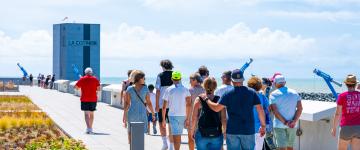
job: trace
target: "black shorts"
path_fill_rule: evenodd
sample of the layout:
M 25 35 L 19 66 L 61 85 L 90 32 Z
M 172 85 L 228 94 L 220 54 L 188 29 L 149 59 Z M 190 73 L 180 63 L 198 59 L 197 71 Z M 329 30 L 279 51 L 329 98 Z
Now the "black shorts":
M 84 111 L 95 111 L 96 110 L 97 102 L 81 102 L 81 110 Z
M 162 109 L 159 109 L 158 116 L 158 120 L 160 123 L 163 122 L 162 111 Z M 169 124 L 169 120 L 168 116 L 169 108 L 167 108 L 166 111 L 166 115 L 165 116 L 167 124 L 168 122 Z

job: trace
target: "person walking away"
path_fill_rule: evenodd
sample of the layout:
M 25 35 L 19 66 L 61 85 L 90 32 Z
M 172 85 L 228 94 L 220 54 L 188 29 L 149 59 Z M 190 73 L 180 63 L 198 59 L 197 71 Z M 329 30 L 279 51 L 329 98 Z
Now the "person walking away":
M 125 98 L 127 88 L 132 85 L 132 83 L 130 79 L 130 76 L 133 70 L 128 70 L 127 75 L 128 78 L 126 80 L 122 81 L 122 87 L 120 93 L 120 105 L 123 106 Z
M 163 96 L 167 88 L 174 84 L 171 78 L 173 73 L 172 69 L 174 68 L 172 62 L 167 59 L 160 61 L 160 65 L 163 71 L 164 72 L 159 73 L 157 77 L 155 88 L 156 88 L 156 110 L 158 113 L 158 119 L 160 130 L 161 138 L 162 136 L 163 145 L 161 150 L 165 150 L 168 149 L 168 145 L 166 135 L 166 126 L 162 126 L 162 122 L 168 122 L 169 118 L 168 117 L 169 108 L 164 109 L 160 108 L 163 106 Z M 174 143 L 171 135 L 169 135 L 169 139 L 170 143 Z M 163 118 L 162 113 L 163 111 L 166 112 L 165 118 Z
M 150 112 L 146 112 L 148 113 L 148 134 L 150 134 L 150 129 L 149 131 L 150 126 L 150 122 L 152 122 L 153 132 L 154 135 L 158 134 L 157 133 L 156 125 L 157 117 L 158 114 L 157 113 L 155 110 L 155 105 L 154 105 L 156 102 L 156 94 L 154 93 L 154 89 L 155 89 L 154 85 L 150 84 L 148 87 L 149 93 L 150 98 L 153 109 L 155 112 L 155 119 L 153 119 L 153 117 L 151 113 Z
M 40 72 L 37 78 L 38 86 L 39 87 L 41 87 L 41 76 Z
M 80 89 L 82 94 L 81 95 L 80 99 L 81 103 L 81 110 L 84 111 L 85 121 L 87 126 L 86 133 L 87 134 L 93 134 L 94 111 L 96 111 L 97 101 L 97 92 L 100 91 L 100 84 L 98 80 L 94 75 L 93 77 L 93 72 L 91 68 L 86 68 L 84 72 L 86 76 L 81 77 L 78 81 L 75 86 L 75 88 L 79 90 Z
M 221 97 L 219 102 L 215 103 L 207 99 L 204 100 L 213 111 L 218 112 L 222 110 L 226 107 L 229 119 L 227 120 L 226 135 L 227 150 L 254 150 L 255 146 L 255 131 L 253 107 L 255 106 L 261 123 L 259 131 L 261 137 L 264 136 L 266 124 L 265 123 L 265 115 L 258 96 L 255 91 L 243 85 L 244 79 L 243 72 L 237 68 L 236 70 L 232 71 L 231 77 L 232 79 L 232 83 L 234 87 L 231 91 L 227 92 Z
M 138 70 L 136 70 L 131 73 L 133 76 L 133 80 L 134 84 L 133 85 L 128 87 L 126 93 L 126 98 L 124 102 L 124 108 L 123 121 L 124 125 L 128 130 L 128 141 L 130 145 L 132 138 L 131 140 L 130 123 L 133 122 L 143 122 L 145 123 L 143 132 L 146 133 L 148 127 L 146 123 L 147 121 L 147 110 L 151 113 L 153 120 L 151 121 L 155 121 L 155 112 L 154 112 L 150 98 L 148 87 L 145 84 L 145 75 L 142 71 Z
M 269 106 L 266 110 L 269 112 L 269 113 L 270 114 L 265 116 L 270 118 L 266 118 L 266 120 L 270 120 L 269 123 L 266 128 L 265 141 L 264 150 L 271 150 L 276 149 L 276 147 L 273 136 L 273 125 L 272 121 L 274 117 L 273 114 L 273 112 L 272 114 Z M 262 87 L 260 93 L 260 94 L 264 95 L 267 100 L 269 99 L 271 87 L 272 87 L 272 83 L 270 79 L 268 78 L 262 78 Z
M 286 82 L 284 75 L 277 75 L 274 79 L 275 86 L 277 89 L 270 94 L 270 106 L 273 113 L 275 117 L 273 121 L 274 133 L 275 142 L 280 150 L 293 150 L 294 144 L 296 133 L 296 125 L 300 117 L 302 110 L 301 98 L 296 91 L 285 86 Z
M 203 83 L 203 87 L 206 91 L 206 92 L 197 97 L 195 101 L 189 133 L 189 136 L 194 139 L 196 144 L 197 150 L 221 150 L 223 146 L 223 142 L 224 136 L 226 129 L 226 113 L 224 108 L 221 112 L 216 112 L 210 109 L 209 107 L 203 100 L 207 99 L 215 103 L 217 103 L 220 98 L 219 96 L 214 96 L 214 92 L 217 86 L 216 79 L 212 77 L 207 77 Z
M 266 130 L 269 130 L 270 120 L 269 112 L 268 110 L 269 104 L 268 100 L 264 94 L 260 92 L 263 85 L 262 84 L 262 80 L 259 78 L 255 76 L 254 76 L 249 79 L 248 83 L 247 83 L 249 88 L 251 88 L 255 90 L 259 98 L 263 109 L 264 109 L 266 126 L 267 126 Z M 258 130 L 260 127 L 260 122 L 255 106 L 253 110 L 254 112 L 255 128 L 256 132 L 255 137 L 255 150 L 262 150 L 264 146 L 264 142 L 265 136 L 263 136 L 261 137 L 259 132 Z
M 51 78 L 50 89 L 53 89 L 54 87 L 55 78 L 55 74 L 53 74 Z
M 49 85 L 50 77 L 50 75 L 48 75 L 45 80 L 45 84 L 44 88 L 47 89 L 48 89 Z
M 338 144 L 338 150 L 348 150 L 348 145 L 350 144 L 352 150 L 360 150 L 360 92 L 355 90 L 356 85 L 359 83 L 356 79 L 355 75 L 350 74 L 346 78 L 344 82 L 348 90 L 342 93 L 338 96 L 337 103 L 336 111 L 333 118 L 333 124 L 332 128 L 331 133 L 335 138 L 337 129 L 340 119 L 340 130 Z
M 198 72 L 200 75 L 202 79 L 203 82 L 207 77 L 209 77 L 210 74 L 208 68 L 205 66 L 203 65 L 198 68 Z
M 169 109 L 169 114 L 168 112 L 169 120 L 169 135 L 173 137 L 174 144 L 170 144 L 170 150 L 174 150 L 172 149 L 179 150 L 180 148 L 181 140 L 181 136 L 183 132 L 184 126 L 188 129 L 190 121 L 190 116 L 185 115 L 190 114 L 191 104 L 191 96 L 189 90 L 181 84 L 181 73 L 175 70 L 172 74 L 172 80 L 174 84 L 167 89 L 165 91 L 163 99 L 164 99 L 163 106 L 163 110 L 165 110 L 168 105 Z M 165 118 L 167 112 L 163 111 L 162 114 L 163 118 Z M 164 121 L 163 120 L 162 125 L 164 127 L 166 126 L 166 122 Z
M 201 86 L 202 80 L 202 79 L 199 73 L 194 73 L 190 75 L 190 86 L 189 90 L 191 97 L 191 105 L 189 109 L 191 110 L 187 116 L 190 116 L 190 123 L 191 125 L 192 118 L 193 108 L 195 100 L 200 94 L 205 93 L 205 91 L 203 87 Z M 195 147 L 194 138 L 189 135 L 191 134 L 188 134 L 188 139 L 189 150 L 194 150 Z M 190 129 L 188 129 L 188 133 L 190 132 Z
M 33 85 L 33 75 L 31 73 L 29 77 L 30 83 L 31 88 Z

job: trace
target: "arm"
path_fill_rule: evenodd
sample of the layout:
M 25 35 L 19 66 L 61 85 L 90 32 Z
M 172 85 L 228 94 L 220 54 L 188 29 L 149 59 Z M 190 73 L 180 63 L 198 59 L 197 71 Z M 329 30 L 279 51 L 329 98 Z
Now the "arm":
M 278 111 L 276 104 L 271 104 L 270 107 L 272 111 L 273 112 L 275 117 L 281 121 L 284 125 L 287 125 L 287 120 L 285 120 L 285 119 Z
M 162 124 L 164 128 L 165 126 L 166 128 L 166 117 L 165 119 L 166 114 L 166 110 L 168 101 L 166 100 L 165 99 L 163 103 L 162 110 L 163 110 L 161 116 L 162 114 L 163 120 Z
M 155 112 L 154 112 L 150 98 L 149 92 L 146 96 L 146 102 L 147 106 L 150 110 L 153 116 L 155 116 Z M 155 119 L 155 118 L 154 117 L 154 119 Z
M 130 101 L 130 97 L 129 93 L 126 93 L 125 97 L 124 106 L 124 107 L 123 122 L 125 127 L 126 127 L 127 119 L 127 115 L 131 100 Z
M 225 106 L 221 104 L 212 102 L 213 101 L 207 100 L 206 102 L 211 109 L 216 112 L 219 112 L 225 108 Z
M 186 117 L 185 126 L 188 127 L 191 125 L 189 124 L 190 122 L 191 108 L 192 110 L 191 98 L 189 95 L 187 98 L 186 96 Z
M 155 109 L 156 107 L 156 111 L 159 111 L 160 108 L 159 107 L 160 94 L 160 90 L 158 88 L 156 91 L 156 104 L 154 105 L 156 105 Z
M 297 109 L 295 115 L 293 119 L 294 122 L 297 122 L 299 119 L 301 115 L 303 109 L 301 101 L 298 101 L 297 104 Z
M 263 107 L 262 108 L 261 104 L 257 104 L 259 105 L 255 105 L 256 111 L 258 112 L 258 116 L 262 127 L 266 127 L 265 119 L 265 115 Z
M 221 115 L 221 120 L 222 126 L 223 134 L 226 135 L 227 123 L 226 112 L 226 108 L 224 108 L 224 109 L 220 111 Z M 226 136 L 223 137 L 226 139 Z
M 336 107 L 336 111 L 333 118 L 333 124 L 332 128 L 331 133 L 335 138 L 336 135 L 336 131 L 338 124 L 342 111 L 342 107 L 343 106 L 339 105 Z
M 190 133 L 191 137 L 195 137 L 193 136 L 194 134 L 195 128 L 197 124 L 199 117 L 198 119 L 199 114 L 199 110 L 201 105 L 200 106 L 200 102 L 199 98 L 196 98 L 194 104 L 193 110 L 192 119 L 190 127 Z

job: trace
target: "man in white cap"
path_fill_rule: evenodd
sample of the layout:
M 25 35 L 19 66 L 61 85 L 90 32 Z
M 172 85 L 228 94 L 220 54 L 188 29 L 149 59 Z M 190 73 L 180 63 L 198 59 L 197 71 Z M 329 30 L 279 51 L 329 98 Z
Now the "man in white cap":
M 274 78 L 274 82 L 276 90 L 271 93 L 269 98 L 270 102 L 270 106 L 273 112 L 275 117 L 273 121 L 274 135 L 276 144 L 280 150 L 292 150 L 294 145 L 296 131 L 295 127 L 297 122 L 299 119 L 302 112 L 302 107 L 301 98 L 296 91 L 285 86 L 286 81 L 283 75 L 278 75 Z
M 81 103 L 81 109 L 83 112 L 84 110 L 85 120 L 87 127 L 86 133 L 89 134 L 93 134 L 93 130 L 92 127 L 94 119 L 94 111 L 96 110 L 97 100 L 97 91 L 100 91 L 100 85 L 99 81 L 96 77 L 92 75 L 93 73 L 92 69 L 90 68 L 86 68 L 84 72 L 85 72 L 85 76 L 81 77 L 77 82 L 75 86 L 76 89 L 81 89 L 81 95 L 80 99 Z

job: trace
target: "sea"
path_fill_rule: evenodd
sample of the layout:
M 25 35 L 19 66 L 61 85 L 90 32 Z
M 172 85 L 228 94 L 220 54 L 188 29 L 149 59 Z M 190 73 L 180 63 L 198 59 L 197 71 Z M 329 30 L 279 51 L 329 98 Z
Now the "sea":
M 299 92 L 303 92 L 310 93 L 312 92 L 317 93 L 331 93 L 331 92 L 325 81 L 321 78 L 315 77 L 317 78 L 299 79 L 287 79 L 287 87 L 291 88 Z M 127 79 L 126 77 L 102 77 L 101 79 L 101 83 L 106 84 L 119 84 L 123 81 Z M 145 81 L 147 85 L 151 84 L 155 85 L 156 81 L 156 77 L 146 77 Z M 334 84 L 332 84 L 338 94 L 346 90 L 346 86 L 342 84 L 342 88 Z M 182 80 L 182 84 L 186 87 L 190 86 L 189 82 L 189 78 L 183 78 Z M 219 76 L 217 79 L 218 86 L 221 85 L 221 79 Z M 336 82 L 342 83 L 343 79 L 335 79 Z M 247 81 L 244 82 L 247 83 Z

